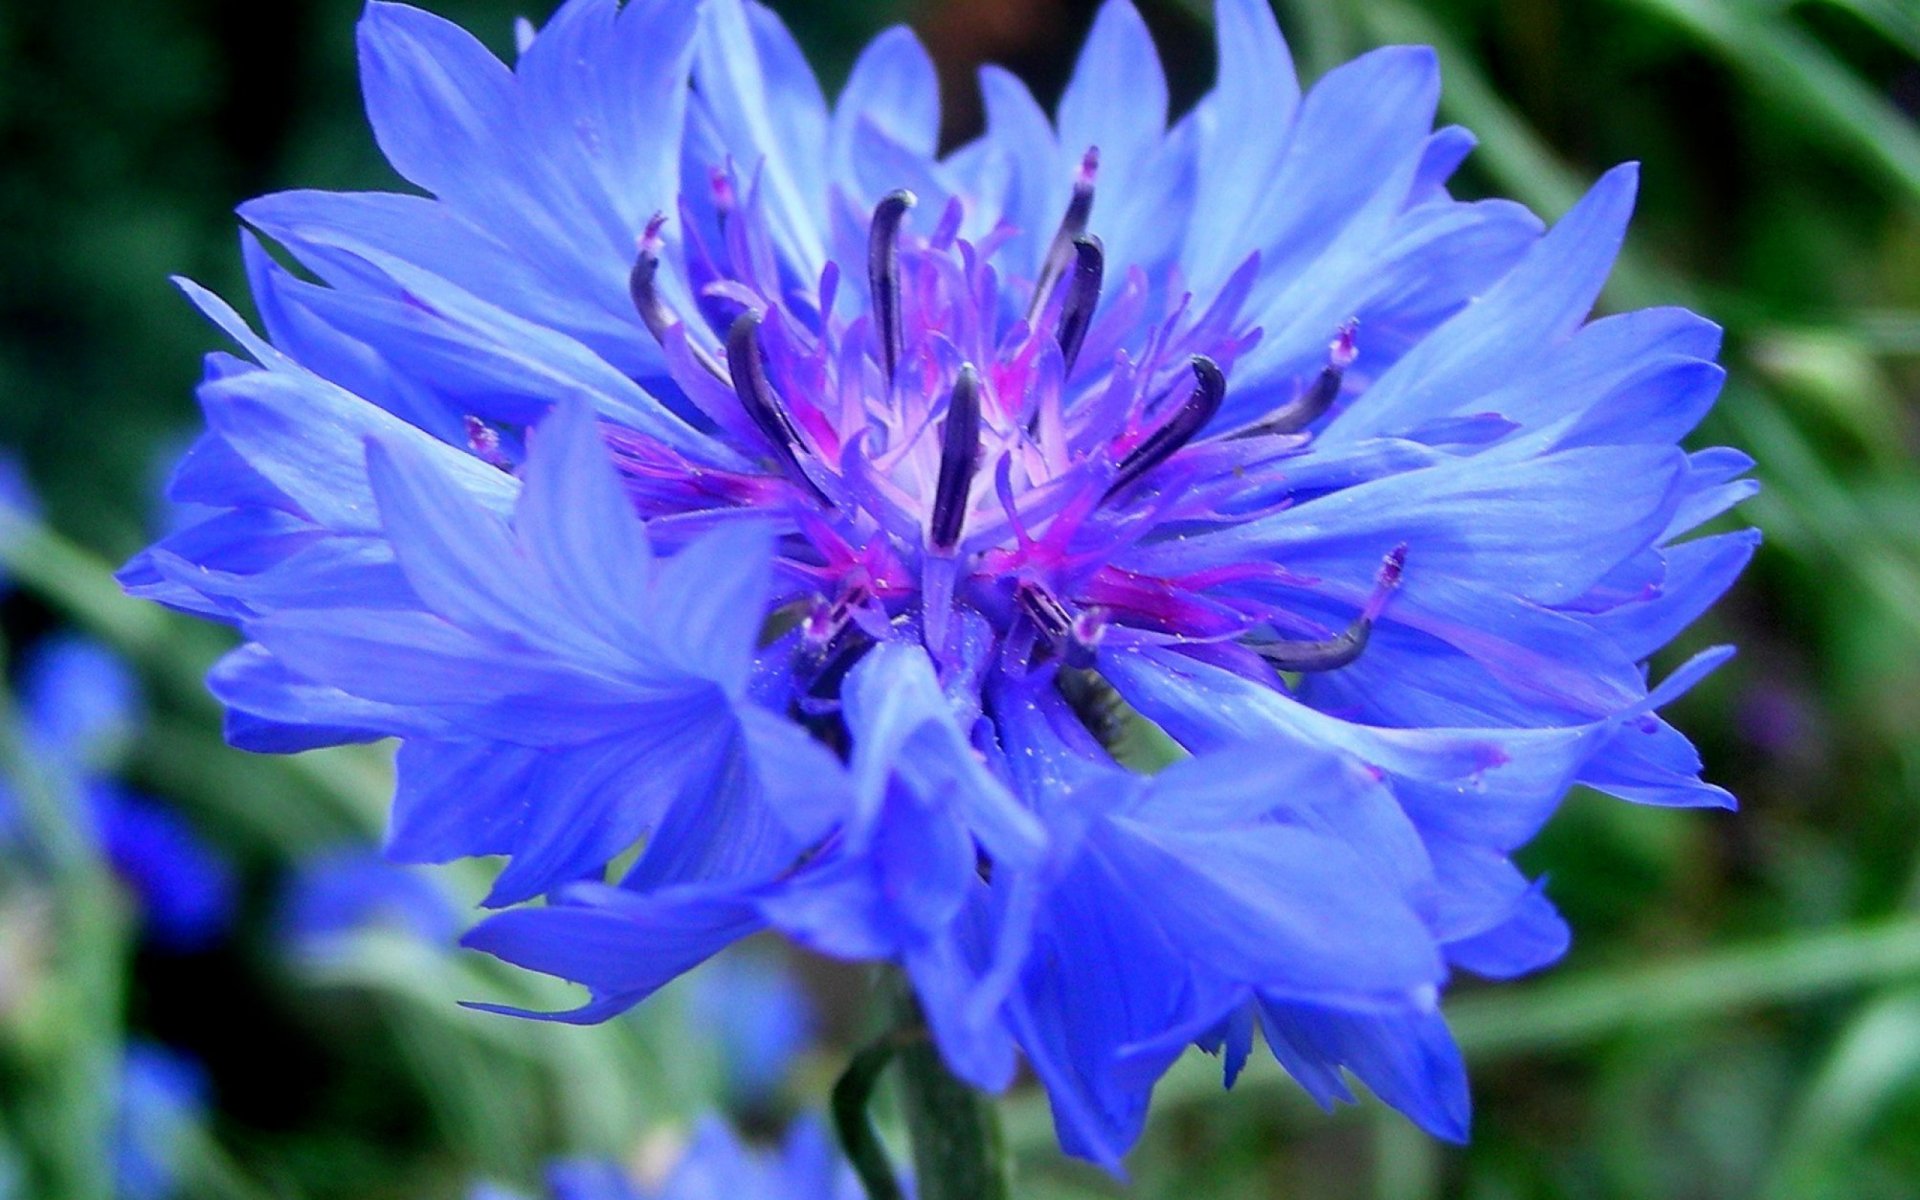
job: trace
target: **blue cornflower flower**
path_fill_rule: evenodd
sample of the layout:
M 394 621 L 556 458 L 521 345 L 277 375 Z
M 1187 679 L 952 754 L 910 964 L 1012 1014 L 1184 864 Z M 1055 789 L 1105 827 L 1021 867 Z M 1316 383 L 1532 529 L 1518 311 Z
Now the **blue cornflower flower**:
M 205 949 L 226 932 L 233 915 L 236 887 L 231 866 L 175 809 L 114 781 L 104 770 L 137 727 L 139 692 L 130 668 L 106 648 L 78 636 L 60 634 L 41 639 L 23 657 L 18 684 L 26 740 L 43 768 L 53 773 L 78 809 L 76 815 L 102 856 L 133 894 L 145 940 L 161 950 L 186 953 Z M 0 839 L 19 837 L 17 803 L 9 783 L 0 779 Z
M 719 1056 L 724 1078 L 724 1096 L 730 1104 L 750 1108 L 771 1103 L 800 1055 L 807 1049 L 816 1031 L 817 1015 L 813 1000 L 791 969 L 769 955 L 740 952 L 718 955 L 691 976 L 687 1004 L 687 1022 L 712 1045 Z
M 203 1134 L 210 1106 L 210 1084 L 199 1062 L 157 1043 L 135 1041 L 126 1046 L 120 1072 L 113 1149 L 115 1195 L 125 1200 L 166 1200 L 180 1193 L 187 1140 Z
M 553 1200 L 734 1200 L 748 1196 L 756 1200 L 861 1200 L 866 1193 L 832 1147 L 822 1126 L 807 1118 L 793 1124 L 779 1148 L 761 1151 L 745 1146 L 725 1124 L 711 1117 L 701 1120 L 676 1164 L 656 1186 L 639 1181 L 629 1169 L 611 1161 L 578 1159 L 558 1161 L 547 1170 L 547 1195 Z M 473 1194 L 472 1200 L 508 1200 L 514 1194 L 483 1186 Z
M 982 1088 L 1004 1087 L 1023 1052 L 1049 1089 L 1066 1148 L 1112 1166 L 1137 1135 L 1158 1070 L 1195 1041 L 1240 1070 L 1256 1032 L 1316 1099 L 1347 1099 L 1343 1067 L 1437 1136 L 1465 1136 L 1466 1082 L 1436 999 L 1455 970 L 1506 978 L 1555 960 L 1568 930 L 1510 859 L 1576 782 L 1647 804 L 1728 805 L 1684 737 L 1654 713 L 1726 656 L 1711 651 L 1651 689 L 1644 663 L 1728 587 L 1755 547 L 1752 532 L 1689 536 L 1752 491 L 1740 453 L 1678 449 L 1718 392 L 1717 328 L 1677 308 L 1586 321 L 1623 236 L 1637 179 L 1613 170 L 1549 232 L 1517 204 L 1455 201 L 1445 187 L 1473 139 L 1434 124 L 1438 69 L 1425 48 L 1376 50 L 1302 90 L 1264 2 L 1220 0 L 1217 86 L 1172 125 L 1153 43 L 1127 0 L 1105 6 L 1053 120 L 1007 72 L 984 70 L 985 134 L 942 156 L 934 68 L 910 32 L 879 37 L 830 106 L 778 20 L 744 0 L 571 0 L 507 67 L 456 26 L 399 4 L 370 4 L 359 38 L 368 110 L 383 152 L 424 195 L 291 192 L 247 203 L 241 216 L 318 278 L 305 281 L 243 238 L 263 339 L 214 296 L 185 286 L 249 356 L 213 355 L 200 395 L 210 429 L 183 462 L 172 494 L 206 513 L 128 565 L 131 591 L 238 625 L 248 641 L 213 673 L 236 745 L 278 751 L 393 735 L 403 739 L 390 853 L 408 861 L 507 855 L 489 904 L 550 898 L 483 923 L 470 944 L 590 988 L 578 1021 L 619 1012 L 734 939 L 771 927 L 827 954 L 899 964 L 951 1069 Z M 1137 709 L 1190 756 L 1152 779 L 1114 760 Z
M 381 930 L 409 937 L 429 947 L 452 947 L 464 923 L 461 912 L 444 889 L 419 870 L 390 862 L 369 847 L 345 846 L 311 855 L 297 863 L 280 902 L 279 933 L 292 949 L 302 954 L 324 954 L 335 941 L 371 930 Z

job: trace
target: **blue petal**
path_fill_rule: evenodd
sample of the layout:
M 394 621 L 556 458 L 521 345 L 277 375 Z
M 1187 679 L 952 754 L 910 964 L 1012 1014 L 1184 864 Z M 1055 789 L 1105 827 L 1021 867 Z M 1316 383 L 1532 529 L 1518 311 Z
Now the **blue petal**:
M 997 207 L 996 219 L 1011 223 L 1017 230 L 1007 252 L 1010 261 L 1036 271 L 1068 202 L 1073 181 L 1071 173 L 1060 169 L 1061 149 L 1046 114 L 1019 79 L 1000 67 L 982 67 L 979 78 L 988 134 L 972 148 L 955 156 L 957 163 L 971 159 L 971 170 L 957 164 L 955 172 L 971 177 L 971 191 L 980 196 L 991 211 Z
M 653 556 L 649 540 L 614 472 L 596 422 L 583 404 L 561 405 L 555 416 L 538 429 L 538 452 L 530 456 L 522 476 L 523 492 L 514 514 L 514 530 L 519 549 L 574 620 L 611 646 L 630 645 L 650 640 L 643 616 Z
M 1300 94 L 1291 55 L 1267 0 L 1220 0 L 1215 9 L 1218 78 L 1216 86 L 1195 111 L 1200 140 L 1196 150 L 1197 209 L 1214 217 L 1188 226 L 1186 250 L 1182 258 L 1191 279 L 1209 283 L 1231 271 L 1253 246 L 1236 236 L 1278 175 L 1290 143 Z
M 1167 119 L 1168 90 L 1153 40 L 1131 0 L 1106 0 L 1099 12 L 1058 106 L 1058 144 L 1065 159 L 1054 168 L 1063 178 L 1072 178 L 1071 162 L 1092 146 L 1099 150 L 1097 223 L 1111 263 L 1145 266 L 1172 250 L 1166 232 L 1177 220 L 1160 185 L 1170 174 L 1159 153 Z
M 511 72 L 469 34 L 453 23 L 405 5 L 376 2 L 369 5 L 359 28 L 359 52 L 368 116 L 383 153 L 401 174 L 427 190 L 443 196 L 484 202 L 501 172 L 498 152 L 513 118 L 513 81 Z
M 1468 1133 L 1470 1102 L 1463 1060 L 1441 1016 L 1437 1012 L 1411 1011 L 1399 1014 L 1364 1014 L 1265 1000 L 1261 1007 L 1262 1028 L 1278 1060 L 1323 1107 L 1353 1098 L 1339 1078 L 1340 1067 L 1348 1069 L 1380 1097 L 1437 1138 L 1464 1143 Z
M 225 733 L 230 745 L 261 753 L 290 753 L 322 746 L 378 740 L 391 730 L 417 724 L 418 716 L 320 684 L 294 673 L 257 644 L 246 644 L 224 656 L 208 675 L 208 689 L 227 709 Z
M 1418 424 L 1422 417 L 1453 411 L 1473 398 L 1487 394 L 1522 369 L 1544 358 L 1577 329 L 1597 298 L 1622 241 L 1637 185 L 1637 168 L 1629 165 L 1611 170 L 1498 285 L 1405 356 L 1322 435 L 1326 447 Z
M 1654 543 L 1671 518 L 1685 458 L 1671 446 L 1592 447 L 1500 462 L 1487 455 L 1369 481 L 1221 531 L 1142 546 L 1131 559 L 1150 573 L 1177 574 L 1231 562 L 1281 560 L 1294 572 L 1339 585 L 1355 606 L 1364 600 L 1385 555 L 1397 545 L 1406 546 L 1405 596 L 1419 597 L 1425 578 L 1495 581 L 1512 595 L 1550 604 L 1579 596 L 1622 560 Z
M 462 944 L 525 968 L 586 985 L 595 996 L 592 1004 L 570 1013 L 541 1014 L 476 1005 L 491 1010 L 587 1023 L 602 1020 L 645 999 L 659 988 L 733 942 L 758 931 L 762 923 L 750 902 L 733 892 L 694 888 L 670 890 L 643 897 L 600 886 L 572 889 L 573 903 L 512 910 L 494 915 L 467 934 Z
M 372 534 L 380 529 L 366 466 L 365 443 L 370 437 L 413 447 L 421 458 L 459 484 L 479 506 L 503 513 L 515 492 L 513 482 L 501 473 L 433 439 L 408 424 L 314 376 L 291 372 L 263 371 L 203 384 L 200 394 L 209 424 L 239 456 L 283 493 L 298 511 L 331 532 Z
M 1587 619 L 1597 628 L 1605 632 L 1631 657 L 1645 659 L 1670 641 L 1692 623 L 1732 585 L 1759 546 L 1762 537 L 1757 530 L 1741 530 L 1663 548 L 1665 574 L 1657 595 L 1640 602 L 1620 606 Z
M 1559 729 L 1392 729 L 1358 725 L 1316 711 L 1260 685 L 1174 652 L 1145 649 L 1131 652 L 1112 651 L 1101 654 L 1101 669 L 1130 702 L 1188 747 L 1198 750 L 1249 742 L 1298 747 L 1309 754 L 1336 747 L 1387 774 L 1399 802 L 1423 830 L 1507 850 L 1527 841 L 1557 806 L 1579 770 L 1610 731 L 1605 724 Z
M 703 8 L 695 61 L 696 103 L 716 128 L 723 147 L 750 177 L 758 171 L 763 181 L 768 220 L 775 241 L 797 276 L 815 279 L 826 259 L 823 177 L 828 147 L 826 103 L 809 67 L 775 15 L 749 0 L 713 0 Z
M 1296 280 L 1362 213 L 1385 219 L 1402 208 L 1431 127 L 1439 93 L 1438 63 L 1432 51 L 1422 47 L 1392 47 L 1375 51 L 1327 73 L 1302 103 L 1286 153 L 1273 179 L 1263 181 L 1244 211 L 1227 210 L 1216 242 L 1226 256 L 1217 266 L 1223 270 L 1252 248 L 1261 251 L 1263 275 L 1279 280 Z M 1241 130 L 1242 137 L 1262 136 L 1252 130 Z
M 862 50 L 835 105 L 832 123 L 832 143 L 836 174 L 843 184 L 860 178 L 854 138 L 859 122 L 865 120 L 906 151 L 931 161 L 937 148 L 940 120 L 940 93 L 934 64 L 917 37 L 906 27 L 894 27 L 874 39 Z
M 957 723 L 924 649 L 889 643 L 873 649 L 848 676 L 845 695 L 847 725 L 854 737 L 856 784 L 865 795 L 877 801 L 889 774 L 898 773 L 926 800 L 947 807 L 1000 863 L 1013 868 L 1035 863 L 1045 838 L 1038 824 L 984 768 Z
M 1335 840 L 1281 824 L 1213 831 L 1169 829 L 1126 818 L 1115 818 L 1097 840 L 1114 877 L 1131 880 L 1141 904 L 1184 954 L 1231 978 L 1293 996 L 1391 995 L 1438 983 L 1445 975 L 1437 950 L 1420 918 L 1399 899 L 1364 885 L 1370 872 L 1357 854 Z

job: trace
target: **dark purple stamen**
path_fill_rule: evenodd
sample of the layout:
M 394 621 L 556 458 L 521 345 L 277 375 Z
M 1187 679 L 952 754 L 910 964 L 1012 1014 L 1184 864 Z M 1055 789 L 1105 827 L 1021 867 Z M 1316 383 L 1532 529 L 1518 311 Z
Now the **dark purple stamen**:
M 1277 640 L 1252 644 L 1252 648 L 1278 670 L 1301 672 L 1329 671 L 1349 665 L 1360 657 L 1369 642 L 1372 627 L 1389 597 L 1398 586 L 1404 569 L 1407 547 L 1401 544 L 1388 554 L 1382 564 L 1373 592 L 1361 613 L 1343 633 L 1327 639 L 1314 641 Z
M 980 419 L 978 374 L 970 363 L 961 368 L 952 392 L 946 417 L 930 529 L 930 544 L 938 550 L 950 550 L 957 544 L 964 521 L 971 483 L 977 470 L 980 453 Z
M 1195 376 L 1196 386 L 1179 408 L 1122 459 L 1116 477 L 1105 493 L 1109 497 L 1166 460 L 1184 446 L 1207 425 L 1218 411 L 1225 396 L 1226 382 L 1220 369 L 1208 356 L 1196 355 L 1189 361 Z
M 629 288 L 632 301 L 644 324 L 657 343 L 663 344 L 677 321 L 658 294 L 657 278 L 663 241 L 661 233 L 666 221 L 665 215 L 656 213 L 649 221 L 637 244 L 637 256 L 629 278 Z M 727 373 L 704 347 L 689 339 L 688 348 L 694 360 L 721 382 L 727 382 Z
M 637 311 L 652 336 L 660 342 L 673 323 L 673 318 L 658 295 L 656 280 L 660 260 L 659 255 L 663 242 L 661 233 L 667 218 L 661 213 L 656 213 L 649 221 L 637 244 L 637 256 L 629 278 L 630 295 Z
M 1082 159 L 1066 211 L 1050 245 L 1035 284 L 1027 314 L 1030 323 L 1036 319 L 1048 301 L 1074 253 L 1074 244 L 1087 230 L 1093 206 L 1099 161 L 1098 147 L 1089 147 Z
M 758 337 L 763 314 L 749 310 L 736 319 L 728 332 L 727 357 L 733 387 L 744 409 L 788 469 L 790 476 L 824 501 L 828 498 L 805 472 L 801 456 L 808 453 L 806 444 L 774 391 L 766 374 Z
M 1064 362 L 1064 375 L 1071 376 L 1100 297 L 1104 274 L 1104 252 L 1100 240 L 1092 235 L 1084 235 L 1073 242 L 1075 265 L 1062 308 L 1056 334 Z
M 1354 362 L 1357 356 L 1354 340 L 1355 321 L 1349 321 L 1343 325 L 1329 348 L 1328 364 L 1304 393 L 1240 435 L 1247 436 L 1266 434 L 1284 435 L 1304 430 L 1328 411 L 1340 393 L 1345 370 Z
M 1100 611 L 1091 609 L 1076 615 L 1044 586 L 1023 580 L 1016 588 L 1015 601 L 1045 639 L 1061 656 L 1067 667 L 1076 669 L 1090 667 L 1096 659 L 1096 650 L 1105 633 L 1105 616 Z
M 876 207 L 870 228 L 868 268 L 872 299 L 876 316 L 886 380 L 891 387 L 903 352 L 902 305 L 898 260 L 898 234 L 906 213 L 918 202 L 912 191 L 901 189 L 888 194 Z
M 1064 642 L 1072 635 L 1074 618 L 1064 605 L 1045 588 L 1024 580 L 1016 587 L 1016 601 L 1043 636 L 1056 645 Z

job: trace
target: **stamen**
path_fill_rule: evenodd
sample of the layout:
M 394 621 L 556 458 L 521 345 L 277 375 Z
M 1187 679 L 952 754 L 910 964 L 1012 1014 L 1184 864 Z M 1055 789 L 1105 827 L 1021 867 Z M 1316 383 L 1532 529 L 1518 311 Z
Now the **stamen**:
M 911 191 L 901 189 L 888 194 L 876 207 L 870 228 L 868 268 L 872 299 L 876 315 L 886 381 L 891 387 L 903 352 L 904 336 L 901 321 L 901 287 L 898 265 L 898 234 L 905 215 L 918 201 Z
M 1060 653 L 1067 667 L 1077 669 L 1089 667 L 1095 662 L 1097 646 L 1105 635 L 1106 615 L 1096 608 L 1075 614 L 1045 587 L 1030 581 L 1023 581 L 1016 587 L 1016 603 L 1053 648 Z
M 1393 549 L 1383 561 L 1374 589 L 1361 613 L 1344 632 L 1331 638 L 1317 641 L 1295 641 L 1279 640 L 1252 644 L 1252 648 L 1278 670 L 1301 672 L 1328 671 L 1349 665 L 1363 653 L 1370 639 L 1371 628 L 1401 579 L 1408 547 L 1403 544 Z
M 1066 641 L 1072 632 L 1073 616 L 1058 599 L 1045 588 L 1029 581 L 1022 581 L 1016 588 L 1016 601 L 1036 627 L 1051 642 L 1057 645 Z
M 961 368 L 950 399 L 946 418 L 929 536 L 931 545 L 939 551 L 950 551 L 958 542 L 964 522 L 971 483 L 977 470 L 980 451 L 980 415 L 978 374 L 970 363 Z
M 736 319 L 730 329 L 727 341 L 727 355 L 733 387 L 744 409 L 772 446 L 792 477 L 823 501 L 831 502 L 805 471 L 800 457 L 808 448 L 767 378 L 757 334 L 763 319 L 761 312 L 749 310 Z
M 1092 666 L 1097 659 L 1097 650 L 1106 633 L 1106 614 L 1098 608 L 1088 608 L 1075 616 L 1071 624 L 1064 654 L 1066 664 L 1072 668 L 1087 668 Z
M 856 609 L 865 604 L 873 597 L 864 583 L 854 582 L 844 587 L 838 599 L 830 604 L 822 597 L 814 597 L 801 624 L 803 644 L 809 653 L 823 657 L 828 646 L 847 626 Z
M 658 295 L 656 284 L 661 249 L 664 243 L 661 232 L 667 219 L 664 213 L 654 213 L 636 244 L 637 256 L 629 278 L 630 296 L 643 322 L 657 342 L 663 340 L 666 332 L 675 322 Z
M 1116 476 L 1103 498 L 1110 497 L 1172 456 L 1204 428 L 1218 411 L 1225 395 L 1226 383 L 1220 368 L 1208 357 L 1196 354 L 1190 361 L 1196 380 L 1196 386 L 1179 408 L 1159 427 L 1124 457 Z
M 709 182 L 718 221 L 723 227 L 728 217 L 738 208 L 738 199 L 732 176 L 732 162 L 730 156 L 725 167 L 715 166 L 709 168 Z
M 1035 284 L 1027 313 L 1027 320 L 1031 326 L 1049 300 L 1056 285 L 1065 271 L 1073 252 L 1074 243 L 1087 230 L 1093 205 L 1099 161 L 1098 146 L 1088 147 L 1079 167 L 1067 209 L 1050 245 Z
M 1237 436 L 1296 433 L 1304 429 L 1325 414 L 1339 396 L 1345 370 L 1358 358 L 1353 336 L 1358 321 L 1350 320 L 1343 324 L 1329 347 L 1329 362 L 1306 392 Z
M 1074 239 L 1075 265 L 1061 312 L 1056 336 L 1064 361 L 1063 378 L 1071 375 L 1100 297 L 1104 274 L 1104 253 L 1102 243 L 1092 234 Z
M 463 418 L 464 430 L 467 436 L 470 448 L 476 457 L 490 465 L 503 470 L 511 470 L 511 464 L 503 450 L 499 432 L 477 416 L 469 414 Z
M 664 244 L 661 232 L 667 219 L 664 213 L 656 213 L 649 221 L 636 244 L 637 256 L 629 278 L 630 296 L 643 323 L 657 343 L 664 345 L 668 334 L 678 323 L 659 295 L 656 281 L 660 262 L 660 252 Z M 727 373 L 707 350 L 689 337 L 688 349 L 695 361 L 723 383 L 728 382 Z

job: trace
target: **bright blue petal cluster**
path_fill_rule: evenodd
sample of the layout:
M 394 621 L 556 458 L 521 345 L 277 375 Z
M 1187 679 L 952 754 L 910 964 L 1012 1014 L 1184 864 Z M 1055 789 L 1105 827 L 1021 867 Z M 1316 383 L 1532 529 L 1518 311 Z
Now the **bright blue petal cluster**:
M 1349 1098 L 1343 1070 L 1440 1137 L 1466 1135 L 1467 1085 L 1436 1000 L 1456 971 L 1506 978 L 1556 959 L 1567 928 L 1510 859 L 1576 782 L 1647 804 L 1726 805 L 1687 740 L 1655 713 L 1725 655 L 1705 655 L 1651 690 L 1645 662 L 1727 588 L 1755 547 L 1752 532 L 1688 536 L 1752 491 L 1741 454 L 1678 449 L 1719 389 L 1716 328 L 1672 308 L 1586 321 L 1626 228 L 1636 175 L 1616 169 L 1549 232 L 1516 204 L 1455 201 L 1444 186 L 1473 139 L 1433 123 L 1439 80 L 1431 51 L 1389 47 L 1330 73 L 1304 95 L 1264 0 L 1220 0 L 1218 85 L 1172 126 L 1156 51 L 1127 0 L 1105 6 L 1054 119 L 1005 71 L 984 71 L 985 135 L 941 156 L 934 67 L 909 32 L 879 37 L 830 105 L 778 20 L 745 0 L 571 0 L 505 66 L 459 28 L 407 6 L 371 4 L 359 32 L 368 112 L 387 158 L 427 195 L 286 193 L 247 203 L 244 249 L 266 338 L 191 284 L 188 292 L 247 354 L 213 356 L 200 395 L 210 429 L 181 466 L 172 495 L 205 514 L 128 565 L 133 592 L 238 625 L 247 640 L 213 675 L 237 745 L 274 752 L 392 735 L 404 740 L 389 853 L 409 861 L 504 855 L 493 906 L 471 944 L 591 989 L 581 1021 L 626 1008 L 733 940 L 770 927 L 829 955 L 899 964 L 953 1070 L 983 1088 L 1005 1087 L 1022 1055 L 1049 1088 L 1066 1148 L 1112 1166 L 1139 1134 L 1153 1080 L 1189 1044 L 1220 1050 L 1232 1078 L 1258 1037 L 1321 1103 Z M 1137 711 L 1189 753 L 1151 778 L 1115 760 Z

